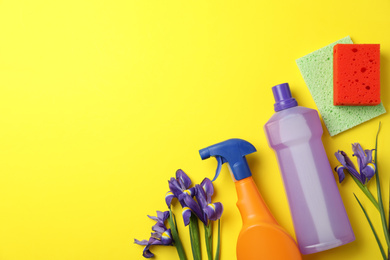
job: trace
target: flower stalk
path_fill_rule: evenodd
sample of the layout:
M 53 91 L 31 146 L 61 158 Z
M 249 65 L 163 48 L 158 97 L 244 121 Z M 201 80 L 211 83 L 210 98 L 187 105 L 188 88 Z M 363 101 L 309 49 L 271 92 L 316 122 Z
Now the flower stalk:
M 171 228 L 172 233 L 172 237 L 174 241 L 174 244 L 177 250 L 180 260 L 187 260 L 187 258 L 182 244 L 179 236 L 177 226 L 176 219 L 170 208 L 169 213 L 170 213 L 170 217 L 168 218 L 168 222 Z
M 372 203 L 379 212 L 380 212 L 380 208 L 378 203 L 375 198 L 366 185 L 363 185 L 357 178 L 352 175 L 352 177 L 355 182 L 362 191 Z
M 205 235 L 205 240 L 207 252 L 208 258 L 210 260 L 212 260 L 212 225 L 211 221 L 208 225 L 204 225 Z
M 199 227 L 197 218 L 193 213 L 190 218 L 189 228 L 191 245 L 192 249 L 193 256 L 194 260 L 200 260 L 202 257 L 201 253 L 200 238 Z
M 380 122 L 379 125 L 375 141 L 375 149 L 371 150 L 363 150 L 359 143 L 352 144 L 353 155 L 357 157 L 359 168 L 359 172 L 355 167 L 351 160 L 348 157 L 345 152 L 341 151 L 336 152 L 335 155 L 338 160 L 341 164 L 334 169 L 338 174 L 340 184 L 345 178 L 344 170 L 347 170 L 355 182 L 375 207 L 380 214 L 382 229 L 386 240 L 388 257 L 390 257 L 390 226 L 388 229 L 383 203 L 381 191 L 379 171 L 378 170 L 378 140 L 381 124 Z M 386 254 L 368 215 L 363 206 L 355 194 L 354 195 L 357 201 L 364 213 L 378 244 L 378 246 L 384 259 L 387 259 Z M 368 181 L 376 175 L 377 196 L 377 200 L 370 191 L 367 186 Z M 372 153 L 375 150 L 375 155 L 373 160 Z
M 355 194 L 354 195 L 361 208 L 364 213 L 366 218 L 369 223 L 369 224 L 377 242 L 378 246 L 380 249 L 382 256 L 384 260 L 387 260 L 386 255 L 383 248 L 381 243 L 376 232 L 368 215 L 366 211 L 359 200 Z
M 216 254 L 214 260 L 219 260 L 220 258 L 220 227 L 221 229 L 220 218 L 218 221 L 218 238 L 217 245 Z
M 388 229 L 387 230 L 386 218 L 384 210 L 382 198 L 381 194 L 380 181 L 379 177 L 378 166 L 377 165 L 375 174 L 376 174 L 377 193 L 379 208 L 381 219 L 383 231 L 385 235 L 386 241 L 388 248 L 389 250 L 390 248 L 390 239 Z M 378 138 L 381 124 L 379 122 L 379 125 L 376 137 L 375 148 L 375 163 L 378 164 L 377 159 L 377 154 Z

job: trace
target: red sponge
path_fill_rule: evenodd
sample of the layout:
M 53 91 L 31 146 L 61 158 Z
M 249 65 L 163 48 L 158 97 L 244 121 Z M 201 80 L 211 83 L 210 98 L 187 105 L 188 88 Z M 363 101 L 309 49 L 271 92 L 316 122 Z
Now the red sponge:
M 360 106 L 365 105 L 371 106 L 380 104 L 380 44 L 338 44 L 334 46 L 333 73 L 334 88 L 333 99 L 334 105 Z

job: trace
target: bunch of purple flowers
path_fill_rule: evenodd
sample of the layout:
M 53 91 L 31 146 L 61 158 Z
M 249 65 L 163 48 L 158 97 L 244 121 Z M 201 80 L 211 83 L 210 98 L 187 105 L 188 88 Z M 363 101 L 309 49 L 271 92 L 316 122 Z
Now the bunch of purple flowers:
M 212 203 L 211 198 L 214 193 L 214 188 L 210 179 L 206 178 L 200 183 L 191 188 L 192 182 L 185 172 L 180 169 L 176 171 L 176 178 L 172 178 L 168 181 L 170 190 L 165 194 L 165 200 L 169 210 L 165 212 L 157 212 L 157 217 L 150 217 L 158 222 L 151 228 L 154 232 L 148 241 L 144 240 L 140 241 L 136 239 L 134 243 L 145 246 L 143 253 L 144 258 L 149 258 L 154 256 L 149 249 L 152 245 L 175 245 L 177 249 L 180 259 L 187 259 L 178 233 L 175 217 L 171 209 L 172 199 L 177 199 L 182 207 L 182 215 L 185 226 L 189 226 L 190 238 L 194 260 L 201 260 L 200 237 L 198 219 L 203 223 L 205 230 L 205 240 L 208 258 L 210 260 L 212 260 L 212 221 L 220 220 L 221 216 L 223 211 L 223 206 L 220 202 Z M 219 259 L 220 231 L 220 221 L 218 222 L 218 243 L 215 258 L 215 260 Z M 166 220 L 168 221 L 170 228 L 165 225 Z
M 334 168 L 338 174 L 340 184 L 345 178 L 344 171 L 347 171 L 352 177 L 355 182 L 379 212 L 381 217 L 382 227 L 388 248 L 387 252 L 389 252 L 390 246 L 390 234 L 387 225 L 383 204 L 380 185 L 377 156 L 378 139 L 380 123 L 376 137 L 375 148 L 376 149 L 364 150 L 359 143 L 352 144 L 353 156 L 356 156 L 358 164 L 359 170 L 357 170 L 354 164 L 344 151 L 339 151 L 334 154 L 341 164 Z M 368 222 L 374 235 L 384 260 L 387 260 L 386 254 L 369 217 L 365 209 L 356 195 L 354 195 Z M 377 201 L 367 186 L 368 182 L 376 175 L 377 195 L 378 200 Z M 373 158 L 373 151 L 375 151 L 375 158 Z

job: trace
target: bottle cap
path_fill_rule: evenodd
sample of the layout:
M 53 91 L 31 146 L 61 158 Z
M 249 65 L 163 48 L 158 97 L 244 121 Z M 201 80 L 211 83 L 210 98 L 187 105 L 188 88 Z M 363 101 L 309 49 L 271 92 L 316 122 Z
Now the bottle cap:
M 294 107 L 298 105 L 297 101 L 292 97 L 288 82 L 274 86 L 272 89 L 275 101 L 274 108 L 275 112 L 276 112 L 289 108 Z

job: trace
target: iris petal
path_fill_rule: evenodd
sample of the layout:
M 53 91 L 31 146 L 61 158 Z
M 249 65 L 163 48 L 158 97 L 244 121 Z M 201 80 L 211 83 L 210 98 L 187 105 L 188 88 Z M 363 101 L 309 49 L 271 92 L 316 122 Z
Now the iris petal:
M 188 195 L 186 194 L 185 198 L 184 196 L 184 201 L 185 203 L 191 210 L 203 223 L 207 225 L 207 220 L 203 214 L 203 213 L 200 207 L 196 201 Z
M 336 167 L 335 170 L 337 172 L 339 179 L 339 183 L 341 183 L 344 179 L 345 178 L 344 169 L 347 169 L 342 165 L 340 165 Z
M 211 203 L 211 197 L 214 193 L 214 188 L 212 183 L 210 179 L 206 178 L 201 182 L 200 186 L 203 188 L 203 189 L 206 195 L 206 199 L 208 203 Z
M 153 245 L 172 245 L 173 241 L 171 237 L 171 231 L 165 226 L 165 222 L 169 217 L 169 211 L 161 212 L 162 211 L 157 211 L 157 217 L 151 216 L 147 216 L 150 218 L 156 221 L 157 222 L 152 228 L 153 232 L 150 237 L 149 241 L 145 240 L 140 241 L 136 239 L 134 239 L 134 243 L 141 245 L 145 245 L 145 247 L 143 251 L 143 256 L 146 258 L 150 258 L 154 256 L 154 254 L 150 252 L 149 248 Z
M 166 193 L 165 198 L 166 203 L 168 207 L 169 208 L 170 208 L 173 198 L 175 198 L 174 194 L 170 191 Z
M 160 224 L 161 223 L 156 223 L 158 224 L 155 224 L 152 228 L 153 231 L 163 233 L 161 232 L 165 232 L 166 228 L 165 226 Z
M 192 193 L 191 190 L 187 189 L 188 190 L 184 190 L 183 193 L 185 193 L 190 196 L 192 197 Z
M 156 232 L 155 232 L 151 234 L 151 237 L 156 239 L 159 240 L 161 239 L 162 235 L 162 233 Z
M 183 207 L 182 211 L 182 215 L 185 226 L 187 226 L 189 224 L 191 215 L 191 209 L 188 207 Z
M 146 240 L 140 240 L 142 241 L 135 239 L 134 238 L 134 243 L 140 245 L 147 245 L 148 243 L 148 241 Z
M 341 151 L 340 152 L 344 158 L 346 163 L 344 166 L 349 170 L 351 171 L 352 170 L 357 173 L 358 173 L 354 164 L 350 159 L 345 152 Z
M 150 258 L 154 257 L 154 254 L 152 253 L 151 252 L 149 249 L 151 245 L 147 245 L 144 249 L 143 252 L 143 256 L 146 258 Z
M 156 220 L 160 223 L 164 223 L 165 219 L 164 220 L 165 214 L 166 213 L 159 211 L 157 211 L 157 219 L 159 220 Z
M 218 220 L 221 216 L 223 211 L 223 205 L 219 202 L 211 204 L 210 204 L 205 208 L 205 212 L 208 218 L 209 219 L 213 221 L 214 221 Z
M 196 198 L 201 209 L 202 209 L 206 208 L 209 202 L 207 201 L 206 194 L 204 190 L 200 185 L 196 185 L 195 187 L 196 191 L 195 193 Z
M 353 154 L 357 159 L 359 171 L 357 171 L 353 163 L 348 157 L 345 152 L 339 150 L 339 151 L 335 153 L 336 157 L 342 165 L 336 167 L 335 169 L 339 176 L 339 182 L 342 182 L 345 176 L 343 170 L 346 169 L 352 175 L 356 178 L 364 185 L 375 175 L 376 170 L 376 166 L 373 162 L 373 156 L 372 154 L 375 149 L 369 150 L 364 150 L 359 143 L 353 143 L 352 146 Z
M 338 161 L 344 166 L 346 166 L 347 162 L 346 164 L 345 158 L 342 153 L 344 151 L 337 150 L 339 151 L 334 153 L 336 154 L 334 154 Z
M 365 158 L 366 156 L 360 144 L 359 143 L 356 143 L 352 144 L 352 149 L 354 153 L 353 156 L 356 156 L 358 160 L 357 159 L 358 163 L 359 169 L 361 171 L 365 166 Z
M 148 242 L 148 243 L 144 249 L 143 252 L 143 256 L 146 258 L 150 258 L 154 256 L 154 254 L 148 249 L 153 245 L 164 245 L 162 241 L 153 237 L 151 237 Z
M 342 165 L 355 177 L 361 182 L 364 183 L 364 180 L 356 169 L 353 163 L 349 158 L 345 152 L 339 150 L 339 151 L 335 153 L 336 158 L 337 158 Z M 338 174 L 340 174 L 339 171 Z
M 173 241 L 172 240 L 171 229 L 169 229 L 163 233 L 162 234 L 161 241 L 163 245 L 168 245 L 172 244 Z
M 176 173 L 176 178 L 179 183 L 181 186 L 182 190 L 188 189 L 190 187 L 191 183 L 191 179 L 187 176 L 183 170 L 179 169 Z
M 147 215 L 150 219 L 157 221 L 158 221 L 158 217 Z
M 170 216 L 169 211 L 163 211 L 165 212 L 161 212 L 160 215 L 158 212 L 159 216 L 159 219 L 163 225 L 165 222 L 169 217 Z
M 169 183 L 169 187 L 170 191 L 174 194 L 175 197 L 177 197 L 182 193 L 182 189 L 180 185 L 176 179 L 175 178 L 171 178 L 168 182 Z
M 184 194 L 186 194 L 192 197 L 195 193 L 194 187 L 190 188 L 188 187 L 191 185 L 191 181 L 189 177 L 183 171 L 179 169 L 176 173 L 176 179 L 172 178 L 168 181 L 170 190 L 171 191 L 166 194 L 165 200 L 169 208 L 170 206 L 173 198 L 176 197 L 179 201 L 182 206 L 183 207 L 187 206 L 186 205 L 183 199 L 184 198 Z
M 361 173 L 367 178 L 367 182 L 374 176 L 376 169 L 376 168 L 375 164 L 371 163 L 370 163 L 363 169 L 362 169 Z
M 366 156 L 365 165 L 370 164 L 368 163 L 372 163 L 373 160 L 372 155 L 372 154 L 375 149 L 370 150 L 366 149 L 368 150 L 365 150 Z
M 151 258 L 155 255 L 148 249 L 153 245 L 157 245 L 162 243 L 159 240 L 152 237 L 151 237 L 148 242 L 148 243 L 144 249 L 143 252 L 143 256 L 146 258 Z
M 195 196 L 195 191 L 196 193 L 195 188 L 196 187 L 193 187 L 188 189 L 185 191 L 189 191 L 190 194 L 188 194 L 192 197 Z

